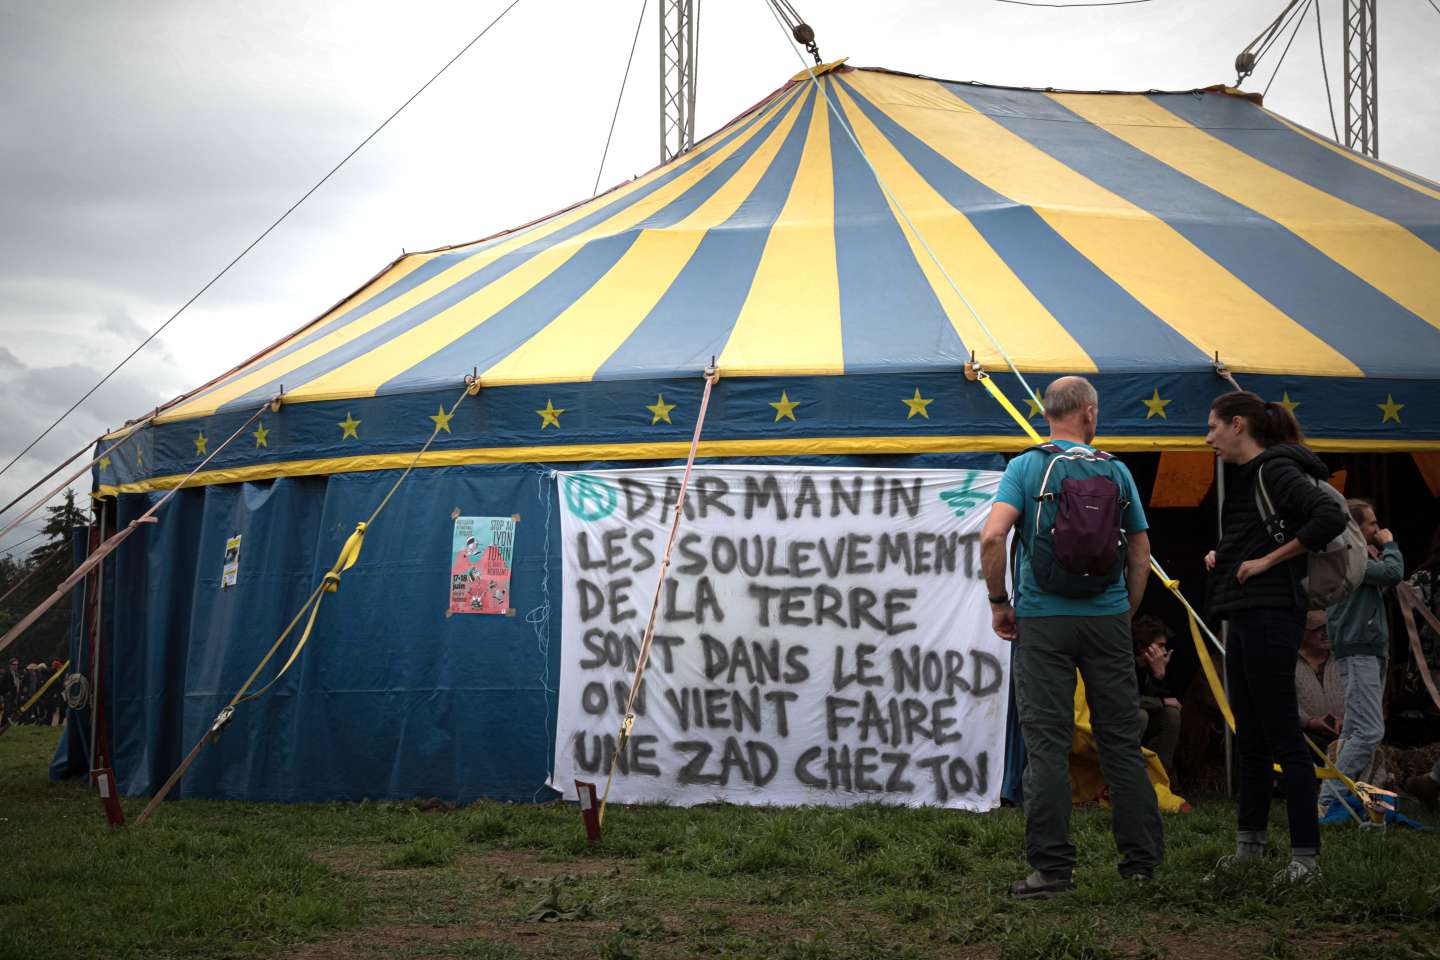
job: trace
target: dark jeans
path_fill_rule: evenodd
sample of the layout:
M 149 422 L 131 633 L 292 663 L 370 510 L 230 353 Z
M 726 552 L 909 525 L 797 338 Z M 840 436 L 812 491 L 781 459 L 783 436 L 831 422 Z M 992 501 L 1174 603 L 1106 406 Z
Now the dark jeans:
M 1139 734 L 1142 745 L 1154 751 L 1160 760 L 1173 789 L 1176 781 L 1173 763 L 1181 729 L 1182 711 L 1180 707 L 1148 704 L 1141 706 L 1138 717 Z
M 1032 868 L 1048 874 L 1071 875 L 1077 850 L 1068 837 L 1072 804 L 1069 760 L 1074 724 L 1075 677 L 1077 668 L 1084 680 L 1101 770 L 1109 789 L 1113 809 L 1112 826 L 1123 876 L 1151 873 L 1163 859 L 1162 829 L 1155 791 L 1148 779 L 1140 749 L 1136 719 L 1139 710 L 1129 616 L 1020 618 L 1013 660 L 1016 698 L 1027 754 L 1024 787 L 1027 861 Z
M 1295 687 L 1295 663 L 1305 624 L 1305 611 L 1265 608 L 1232 612 L 1226 654 L 1229 696 L 1236 723 L 1236 749 L 1238 757 L 1238 830 L 1263 832 L 1267 827 L 1274 780 L 1273 763 L 1281 766 L 1288 814 L 1292 854 L 1318 854 L 1320 843 L 1315 796 L 1317 787 L 1311 755 L 1301 733 Z

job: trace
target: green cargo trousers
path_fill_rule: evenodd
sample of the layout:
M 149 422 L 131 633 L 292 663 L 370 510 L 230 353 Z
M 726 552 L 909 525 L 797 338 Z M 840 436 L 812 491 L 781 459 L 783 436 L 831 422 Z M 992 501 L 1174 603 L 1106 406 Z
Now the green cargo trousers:
M 1147 775 L 1137 732 L 1138 693 L 1128 613 L 1113 616 L 1020 618 L 1012 663 L 1018 712 L 1028 760 L 1023 776 L 1026 856 L 1031 868 L 1049 875 L 1070 876 L 1076 861 L 1076 848 L 1070 840 L 1071 790 L 1069 759 L 1073 733 L 1076 669 L 1084 681 L 1102 775 L 1108 785 L 1115 841 L 1121 857 L 1119 871 L 1122 876 L 1150 875 L 1163 859 L 1163 834 L 1156 796 Z

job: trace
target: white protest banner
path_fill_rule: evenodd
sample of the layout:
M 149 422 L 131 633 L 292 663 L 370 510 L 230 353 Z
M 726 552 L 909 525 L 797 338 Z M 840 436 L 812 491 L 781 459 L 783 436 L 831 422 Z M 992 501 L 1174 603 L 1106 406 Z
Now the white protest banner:
M 876 802 L 986 810 L 998 805 L 1009 685 L 1009 646 L 993 635 L 979 555 L 979 534 L 1001 475 L 995 472 L 706 465 L 693 472 L 679 536 L 661 595 L 652 652 L 637 705 L 633 734 L 620 758 L 611 799 L 619 802 L 817 804 Z M 680 485 L 680 467 L 558 474 L 563 544 L 562 660 L 553 787 L 572 796 L 575 778 L 603 782 L 609 769 Z

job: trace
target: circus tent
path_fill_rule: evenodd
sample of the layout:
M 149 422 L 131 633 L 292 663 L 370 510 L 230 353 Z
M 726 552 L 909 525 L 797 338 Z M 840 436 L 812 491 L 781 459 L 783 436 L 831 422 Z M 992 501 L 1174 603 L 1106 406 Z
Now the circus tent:
M 1440 451 L 1440 185 L 1346 150 L 1225 88 L 1166 93 L 1076 93 L 951 82 L 836 63 L 799 76 L 672 162 L 595 198 L 488 240 L 401 257 L 317 320 L 148 419 L 96 469 L 95 484 L 123 527 L 245 426 L 185 487 L 161 524 L 137 534 L 106 576 L 104 608 L 112 644 L 110 740 L 125 793 L 154 791 L 312 587 L 355 522 L 439 430 L 323 625 L 327 635 L 273 692 L 274 703 L 233 726 L 184 779 L 183 795 L 285 800 L 428 795 L 531 799 L 545 780 L 559 623 L 546 585 L 556 563 L 553 468 L 670 461 L 687 453 L 707 367 L 719 373 L 698 453 L 725 462 L 990 465 L 1029 442 L 972 375 L 981 369 L 1031 417 L 1016 371 L 1037 389 L 1063 372 L 1089 375 L 1102 395 L 1102 444 L 1112 451 L 1202 450 L 1206 410 L 1229 374 L 1295 410 L 1322 451 Z M 515 609 L 478 644 L 425 595 L 444 563 L 452 511 L 517 515 Z M 217 590 L 226 540 L 239 535 L 255 579 L 242 591 Z

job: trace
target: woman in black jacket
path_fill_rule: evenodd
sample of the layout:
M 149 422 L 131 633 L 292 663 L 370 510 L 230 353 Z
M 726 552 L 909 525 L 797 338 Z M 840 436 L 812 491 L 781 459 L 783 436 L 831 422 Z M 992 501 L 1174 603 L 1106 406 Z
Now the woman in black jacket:
M 1279 881 L 1308 880 L 1318 876 L 1319 835 L 1313 762 L 1300 730 L 1294 679 L 1296 658 L 1303 633 L 1308 602 L 1301 582 L 1307 571 L 1307 551 L 1320 550 L 1346 528 L 1342 506 L 1316 486 L 1330 475 L 1324 464 L 1304 445 L 1298 424 L 1288 408 L 1239 390 L 1219 397 L 1210 410 L 1206 440 L 1226 465 L 1221 541 L 1206 559 L 1210 611 L 1229 620 L 1226 661 L 1230 700 L 1235 719 L 1238 760 L 1238 820 L 1236 855 L 1221 861 L 1221 868 L 1264 853 L 1275 762 L 1282 767 L 1291 842 L 1291 863 L 1275 878 Z M 1261 478 L 1284 528 L 1267 531 L 1257 503 L 1257 476 Z

